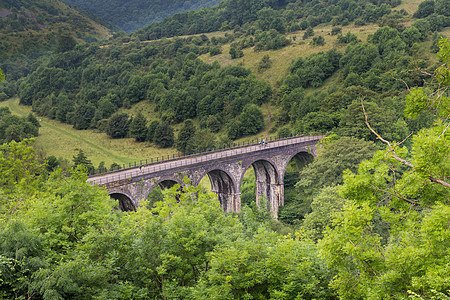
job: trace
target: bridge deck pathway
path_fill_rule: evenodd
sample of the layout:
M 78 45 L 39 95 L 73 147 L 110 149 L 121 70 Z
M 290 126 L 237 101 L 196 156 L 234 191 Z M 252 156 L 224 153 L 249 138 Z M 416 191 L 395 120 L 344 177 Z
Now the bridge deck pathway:
M 134 177 L 150 174 L 166 170 L 173 169 L 196 164 L 208 161 L 217 160 L 228 158 L 238 155 L 251 153 L 289 145 L 298 144 L 323 138 L 323 136 L 304 136 L 300 137 L 288 138 L 275 141 L 271 141 L 263 145 L 258 144 L 229 149 L 227 150 L 219 150 L 205 154 L 204 153 L 200 154 L 183 157 L 173 160 L 139 166 L 108 173 L 91 176 L 87 181 L 100 186 Z

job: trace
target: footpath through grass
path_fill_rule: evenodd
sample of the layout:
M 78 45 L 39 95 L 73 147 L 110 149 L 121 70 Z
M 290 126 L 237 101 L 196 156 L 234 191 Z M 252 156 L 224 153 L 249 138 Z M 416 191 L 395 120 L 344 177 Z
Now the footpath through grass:
M 111 139 L 104 133 L 95 132 L 91 130 L 74 130 L 71 125 L 62 123 L 47 118 L 39 117 L 41 126 L 39 130 L 39 135 L 36 139 L 36 148 L 43 151 L 45 156 L 51 155 L 71 161 L 80 149 L 84 151 L 87 157 L 91 160 L 96 168 L 100 162 L 104 161 L 108 168 L 114 162 L 121 164 L 126 164 L 141 160 L 154 158 L 175 153 L 175 149 L 160 149 L 146 143 L 138 143 L 129 138 L 125 139 Z M 15 98 L 4 102 L 0 102 L 0 106 L 8 106 L 12 114 L 23 117 L 27 115 L 31 112 L 31 107 L 19 105 L 19 99 Z

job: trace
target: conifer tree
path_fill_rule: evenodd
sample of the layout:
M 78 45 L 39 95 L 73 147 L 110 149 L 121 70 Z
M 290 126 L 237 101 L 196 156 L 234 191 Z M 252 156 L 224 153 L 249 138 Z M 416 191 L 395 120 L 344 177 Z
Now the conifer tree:
M 80 149 L 77 155 L 73 157 L 74 166 L 76 167 L 80 165 L 84 165 L 87 169 L 89 174 L 93 173 L 94 169 L 94 167 L 91 161 L 88 159 L 83 150 Z
M 195 152 L 195 145 L 193 137 L 194 137 L 196 132 L 196 128 L 192 120 L 190 119 L 189 119 L 184 122 L 184 126 L 183 127 L 180 131 L 177 138 L 176 146 L 177 150 L 183 153 L 184 154 L 191 154 Z
M 145 117 L 139 112 L 137 116 L 133 118 L 133 119 L 130 125 L 130 136 L 134 138 L 135 138 L 136 141 L 141 142 L 145 141 L 147 137 L 147 129 L 146 125 L 147 121 Z
M 154 135 L 154 142 L 159 146 L 163 148 L 167 148 L 173 146 L 174 142 L 174 133 L 173 129 L 168 123 L 164 122 L 162 122 L 156 127 Z

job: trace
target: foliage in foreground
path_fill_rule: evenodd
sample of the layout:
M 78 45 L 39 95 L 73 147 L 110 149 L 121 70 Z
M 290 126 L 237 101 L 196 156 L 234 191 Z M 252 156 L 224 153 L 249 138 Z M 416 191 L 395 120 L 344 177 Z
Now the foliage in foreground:
M 318 250 L 314 243 L 296 236 L 282 236 L 269 229 L 269 214 L 245 208 L 240 216 L 224 214 L 215 196 L 188 185 L 181 194 L 176 187 L 167 191 L 163 202 L 157 202 L 151 210 L 142 205 L 136 213 L 126 213 L 115 210 L 116 202 L 110 199 L 105 190 L 87 184 L 83 170 L 73 170 L 66 174 L 59 170 L 47 175 L 43 171 L 45 166 L 38 164 L 29 140 L 18 143 L 5 144 L 0 153 L 8 156 L 11 168 L 1 170 L 4 180 L 1 184 L 0 239 L 0 296 L 6 298 L 27 297 L 31 299 L 96 299 L 100 298 L 115 299 L 131 298 L 136 299 L 160 298 L 173 299 L 253 299 L 264 298 L 283 299 L 301 296 L 311 298 L 319 296 L 324 299 L 333 297 L 326 283 L 332 278 L 323 260 L 318 257 Z M 14 176 L 4 177 L 10 170 L 17 170 Z
M 359 297 L 401 299 L 406 298 L 409 290 L 425 298 L 431 297 L 435 291 L 449 295 L 450 226 L 450 189 L 430 180 L 430 173 L 438 174 L 439 178 L 448 178 L 450 169 L 448 164 L 450 135 L 441 124 L 430 129 L 424 130 L 414 137 L 411 159 L 416 165 L 415 169 L 402 172 L 401 163 L 386 155 L 387 151 L 379 151 L 372 159 L 361 164 L 357 175 L 348 171 L 344 176 L 344 183 L 339 192 L 341 197 L 347 199 L 342 212 L 336 214 L 331 226 L 325 232 L 325 237 L 319 244 L 323 256 L 339 274 L 332 282 L 332 287 L 336 289 L 342 299 L 359 299 Z M 435 152 L 433 156 L 423 155 L 425 149 Z M 428 166 L 427 170 L 420 169 L 421 162 Z M 402 157 L 406 157 L 406 150 L 401 149 Z
M 344 184 L 339 191 L 340 196 L 347 200 L 342 211 L 336 214 L 319 245 L 322 255 L 338 273 L 331 284 L 342 299 L 359 299 L 363 297 L 373 299 L 422 299 L 448 299 L 450 295 L 450 198 L 450 136 L 448 119 L 449 115 L 449 99 L 445 91 L 450 83 L 447 76 L 450 62 L 450 45 L 448 40 L 441 40 L 440 45 L 441 49 L 438 55 L 443 64 L 433 75 L 434 83 L 433 92 L 428 94 L 423 88 L 413 89 L 407 97 L 405 115 L 414 117 L 421 111 L 428 109 L 435 111 L 437 122 L 430 128 L 424 128 L 412 137 L 412 147 L 411 152 L 399 143 L 387 141 L 378 134 L 378 138 L 387 144 L 386 150 L 378 151 L 371 160 L 361 163 L 357 174 L 347 171 L 344 175 Z

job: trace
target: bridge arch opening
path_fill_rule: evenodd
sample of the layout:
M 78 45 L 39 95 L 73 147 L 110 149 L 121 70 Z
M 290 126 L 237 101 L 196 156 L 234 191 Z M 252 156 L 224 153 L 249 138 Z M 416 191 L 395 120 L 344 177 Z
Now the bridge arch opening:
M 256 203 L 256 184 L 254 168 L 251 164 L 244 173 L 244 174 L 240 183 L 241 199 L 242 206 L 246 205 L 251 207 L 252 203 Z
M 313 161 L 314 157 L 311 153 L 304 151 L 292 156 L 286 166 L 283 173 L 284 191 L 284 204 L 280 207 L 278 216 L 280 221 L 291 224 L 295 224 L 297 221 L 302 219 L 305 213 L 309 212 L 310 204 L 303 194 L 298 193 L 300 192 L 294 186 L 301 180 L 300 174 L 304 167 Z
M 222 170 L 216 169 L 210 171 L 206 174 L 209 179 L 209 184 L 203 180 L 207 177 L 205 175 L 200 182 L 201 186 L 206 188 L 210 187 L 211 192 L 217 194 L 219 202 L 224 211 L 228 212 L 233 211 L 239 211 L 241 207 L 237 207 L 236 191 L 235 187 L 234 182 L 230 175 Z
M 152 189 L 147 197 L 147 207 L 149 208 L 153 207 L 156 202 L 164 200 L 164 196 L 162 192 L 163 190 L 168 189 L 173 187 L 174 185 L 179 184 L 177 181 L 171 180 L 163 180 L 160 182 Z
M 118 193 L 113 193 L 109 195 L 112 198 L 118 200 L 119 203 L 118 208 L 119 210 L 124 211 L 136 211 L 136 208 L 133 202 L 129 197 L 124 194 Z

